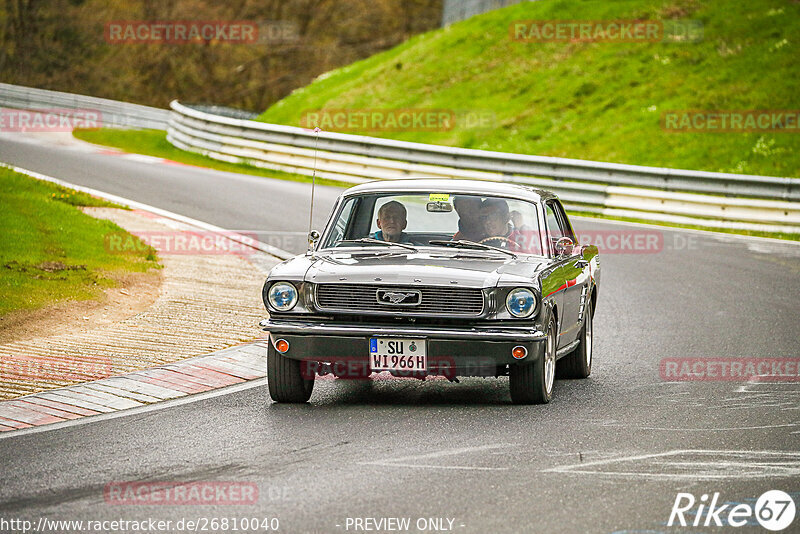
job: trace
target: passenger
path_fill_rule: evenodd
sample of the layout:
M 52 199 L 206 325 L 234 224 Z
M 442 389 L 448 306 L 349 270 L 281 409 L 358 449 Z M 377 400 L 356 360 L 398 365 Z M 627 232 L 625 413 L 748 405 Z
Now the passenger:
M 493 246 L 517 250 L 521 248 L 517 240 L 517 236 L 510 222 L 510 214 L 508 205 L 506 201 L 498 198 L 491 198 L 485 200 L 482 204 L 480 213 L 483 224 L 483 229 L 485 236 L 480 242 Z
M 459 216 L 458 231 L 452 238 L 454 240 L 462 240 L 478 241 L 484 238 L 486 234 L 484 233 L 481 218 L 481 208 L 482 202 L 479 196 L 460 195 L 454 198 L 453 203 L 455 209 Z
M 513 225 L 512 237 L 510 237 L 519 247 L 523 252 L 540 254 L 541 252 L 539 245 L 539 235 L 528 225 L 524 224 L 523 214 L 519 211 L 513 210 L 510 214 L 511 221 Z
M 407 211 L 403 204 L 397 201 L 390 201 L 383 205 L 379 209 L 376 223 L 379 229 L 374 235 L 374 238 L 389 242 L 396 242 L 407 243 L 410 241 L 407 235 L 404 231 L 407 225 Z
M 521 231 L 527 228 L 523 223 L 523 219 L 522 215 L 519 211 L 515 210 L 510 212 L 510 217 L 515 229 Z

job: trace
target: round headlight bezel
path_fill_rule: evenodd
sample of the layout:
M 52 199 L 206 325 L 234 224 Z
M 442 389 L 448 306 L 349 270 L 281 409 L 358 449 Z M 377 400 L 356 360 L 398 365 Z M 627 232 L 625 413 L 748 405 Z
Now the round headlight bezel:
M 536 293 L 531 289 L 524 287 L 518 287 L 510 290 L 506 297 L 506 309 L 511 316 L 518 319 L 530 318 L 536 310 L 537 306 L 537 302 Z M 519 293 L 523 292 L 528 294 L 530 302 L 529 308 L 521 313 L 516 313 L 512 307 L 512 302 L 520 298 Z
M 299 299 L 299 293 L 296 287 L 292 283 L 286 282 L 276 282 L 270 286 L 268 293 L 268 301 L 271 308 L 276 311 L 281 312 L 287 312 L 292 310 L 296 305 Z M 282 303 L 282 304 L 277 301 L 279 294 L 286 291 L 288 291 L 291 295 L 288 301 Z

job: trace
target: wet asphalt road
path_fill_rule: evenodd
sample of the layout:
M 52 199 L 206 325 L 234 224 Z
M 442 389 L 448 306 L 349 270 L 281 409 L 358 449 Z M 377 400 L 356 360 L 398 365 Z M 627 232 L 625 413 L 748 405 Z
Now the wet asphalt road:
M 468 379 L 461 382 L 400 380 L 375 382 L 319 380 L 308 406 L 273 405 L 261 386 L 184 405 L 55 430 L 0 439 L 0 518 L 37 520 L 172 520 L 169 531 L 180 532 L 176 521 L 218 518 L 278 518 L 281 532 L 366 532 L 376 524 L 355 519 L 409 518 L 408 532 L 614 532 L 625 531 L 707 532 L 710 527 L 667 527 L 677 493 L 719 494 L 719 502 L 752 504 L 766 490 L 779 489 L 791 494 L 800 506 L 800 384 L 796 382 L 751 383 L 735 381 L 667 382 L 658 370 L 664 358 L 702 357 L 799 358 L 800 246 L 662 229 L 659 249 L 637 253 L 601 252 L 602 278 L 595 320 L 595 362 L 591 379 L 557 381 L 554 401 L 546 406 L 512 406 L 505 379 Z M 18 141 L 0 137 L 0 160 L 232 229 L 304 233 L 307 223 L 308 185 L 140 161 Z M 258 498 L 250 505 L 123 505 L 110 503 L 103 497 L 108 485 L 127 481 L 208 482 L 231 481 L 258 486 Z M 644 231 L 640 227 L 581 220 L 575 226 L 597 234 Z M 318 193 L 319 227 L 338 191 L 324 187 Z M 757 532 L 760 525 L 752 518 L 748 527 L 723 531 Z M 787 531 L 800 531 L 800 518 Z M 684 514 L 693 522 L 696 506 Z

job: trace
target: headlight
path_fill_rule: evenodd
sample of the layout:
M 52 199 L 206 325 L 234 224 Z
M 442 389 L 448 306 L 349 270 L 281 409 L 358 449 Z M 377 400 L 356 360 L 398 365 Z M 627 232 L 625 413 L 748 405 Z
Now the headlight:
M 515 317 L 520 318 L 530 317 L 536 308 L 536 298 L 534 294 L 531 290 L 524 288 L 517 288 L 509 291 L 506 301 L 506 306 L 510 314 Z
M 269 290 L 268 297 L 270 306 L 276 310 L 284 312 L 292 309 L 298 301 L 298 292 L 294 285 L 284 282 L 279 282 L 272 285 Z

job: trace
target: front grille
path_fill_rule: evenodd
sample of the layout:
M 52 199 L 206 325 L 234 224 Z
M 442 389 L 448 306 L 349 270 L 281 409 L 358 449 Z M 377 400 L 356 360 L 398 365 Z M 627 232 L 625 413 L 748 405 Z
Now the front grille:
M 484 307 L 484 298 L 482 289 L 464 288 L 370 285 L 349 284 L 319 284 L 316 288 L 316 306 L 322 311 L 331 311 L 343 313 L 373 313 L 390 315 L 425 316 L 480 317 Z M 411 306 L 395 305 L 380 303 L 377 299 L 377 292 L 384 289 L 394 291 L 421 291 L 421 301 L 419 305 Z

